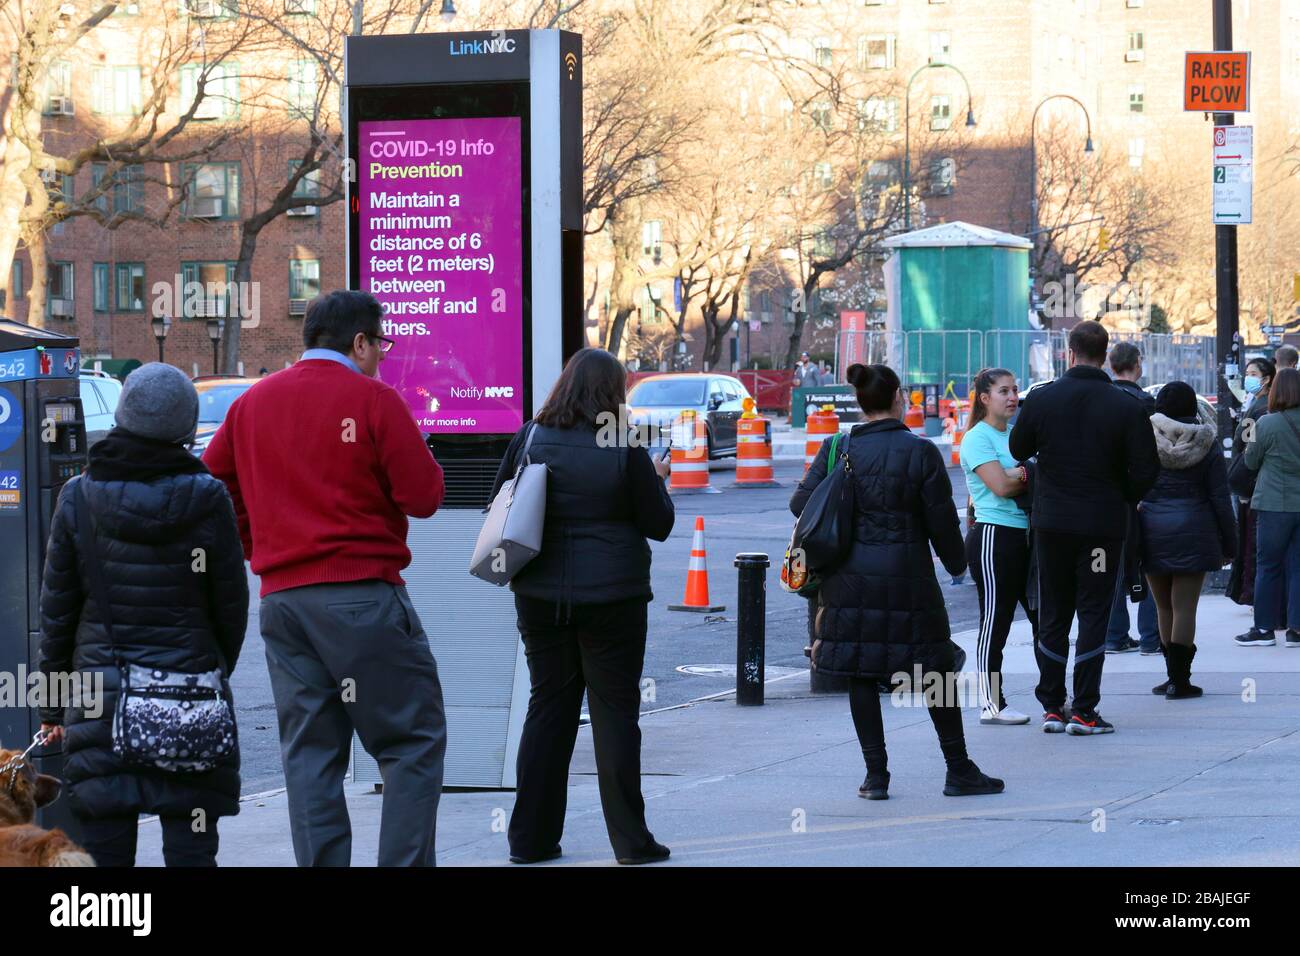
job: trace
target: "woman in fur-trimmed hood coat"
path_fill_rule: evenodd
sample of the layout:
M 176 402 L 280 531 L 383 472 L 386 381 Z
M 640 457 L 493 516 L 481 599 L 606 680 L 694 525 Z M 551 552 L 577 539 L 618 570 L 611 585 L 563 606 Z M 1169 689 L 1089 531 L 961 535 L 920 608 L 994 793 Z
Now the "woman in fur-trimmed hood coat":
M 1217 453 L 1217 428 L 1198 419 L 1176 419 L 1157 412 L 1151 419 L 1161 466 L 1159 478 L 1139 507 L 1142 543 L 1142 570 L 1149 574 L 1185 574 L 1220 570 L 1236 553 L 1236 529 L 1223 456 Z

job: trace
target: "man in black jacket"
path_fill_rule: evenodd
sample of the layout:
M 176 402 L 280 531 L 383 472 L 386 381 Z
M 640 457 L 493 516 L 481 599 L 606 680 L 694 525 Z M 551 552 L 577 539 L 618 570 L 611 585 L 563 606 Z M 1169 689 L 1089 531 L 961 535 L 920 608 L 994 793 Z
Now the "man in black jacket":
M 1019 461 L 1037 456 L 1037 478 L 1032 513 L 1039 567 L 1041 611 L 1036 655 L 1041 675 L 1036 694 L 1044 709 L 1044 731 L 1083 735 L 1112 732 L 1114 728 L 1097 713 L 1108 621 L 1116 586 L 1129 510 L 1154 484 L 1160 468 L 1150 422 L 1140 405 L 1114 387 L 1101 366 L 1106 360 L 1108 333 L 1098 322 L 1084 320 L 1071 331 L 1069 338 L 1070 368 L 1060 380 L 1040 388 L 1022 410 L 1009 438 L 1010 451 Z M 1072 713 L 1068 723 L 1064 720 L 1065 680 L 1071 623 L 1077 612 L 1079 623 L 1075 657 Z
M 1131 509 L 1121 572 L 1111 613 L 1106 641 L 1106 653 L 1126 653 L 1140 650 L 1143 655 L 1150 656 L 1162 654 L 1155 603 L 1138 567 L 1138 543 L 1136 509 Z M 1143 374 L 1142 353 L 1132 342 L 1119 342 L 1110 349 L 1109 359 L 1115 386 L 1138 401 L 1148 418 L 1155 413 L 1156 398 L 1137 385 Z M 1140 642 L 1134 641 L 1129 636 L 1130 618 L 1128 608 L 1129 598 L 1132 591 L 1142 591 L 1141 600 L 1136 604 Z

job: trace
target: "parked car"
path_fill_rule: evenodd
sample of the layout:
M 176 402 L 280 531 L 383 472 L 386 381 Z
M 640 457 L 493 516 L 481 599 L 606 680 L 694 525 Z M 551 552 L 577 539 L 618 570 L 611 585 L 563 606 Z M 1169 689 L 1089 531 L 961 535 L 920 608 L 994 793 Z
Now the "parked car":
M 123 383 L 107 373 L 84 370 L 80 373 L 79 388 L 85 422 L 88 447 L 102 439 L 115 424 L 115 413 L 123 387 Z
M 751 396 L 743 384 L 733 376 L 708 373 L 675 373 L 650 376 L 637 382 L 628 396 L 629 418 L 632 425 L 653 427 L 656 435 L 663 435 L 663 441 L 652 442 L 652 446 L 664 447 L 672 422 L 686 410 L 691 410 L 706 423 L 709 458 L 735 457 L 737 450 L 737 422 L 743 411 L 743 401 Z
M 195 456 L 202 455 L 212 437 L 223 422 L 233 402 L 260 380 L 258 378 L 227 376 L 201 376 L 193 381 L 199 397 L 198 426 L 194 442 L 188 447 Z

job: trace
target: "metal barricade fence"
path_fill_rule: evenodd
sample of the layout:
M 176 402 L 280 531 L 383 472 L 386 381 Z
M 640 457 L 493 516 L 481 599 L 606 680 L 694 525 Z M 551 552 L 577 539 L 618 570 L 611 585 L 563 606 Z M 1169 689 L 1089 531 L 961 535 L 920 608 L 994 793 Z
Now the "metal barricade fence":
M 1111 333 L 1111 345 L 1123 341 L 1137 345 L 1143 354 L 1143 380 L 1147 385 L 1163 384 L 1173 381 L 1187 381 L 1201 396 L 1212 396 L 1217 392 L 1215 345 L 1214 337 L 1182 334 L 1142 333 Z
M 1067 330 L 994 330 L 841 331 L 835 340 L 836 380 L 842 382 L 848 366 L 854 362 L 886 364 L 895 370 L 906 385 L 936 382 L 945 390 L 950 382 L 958 397 L 965 398 L 975 374 L 983 367 L 1002 367 L 1014 372 L 1023 390 L 1036 383 L 1061 377 L 1069 366 Z M 1215 345 L 1213 337 L 1178 334 L 1144 333 L 1111 333 L 1111 343 L 1128 340 L 1138 345 L 1144 354 L 1144 382 L 1153 385 L 1178 380 L 1187 381 L 1201 396 L 1215 394 Z

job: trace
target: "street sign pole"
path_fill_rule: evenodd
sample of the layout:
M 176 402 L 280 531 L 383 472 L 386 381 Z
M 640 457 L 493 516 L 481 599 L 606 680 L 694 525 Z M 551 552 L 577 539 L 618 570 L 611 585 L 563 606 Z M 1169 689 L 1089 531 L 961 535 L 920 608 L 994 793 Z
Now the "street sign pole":
M 1216 263 L 1216 355 L 1218 370 L 1217 404 L 1220 439 L 1229 438 L 1234 434 L 1233 406 L 1235 399 L 1229 387 L 1228 379 L 1239 375 L 1239 350 L 1237 225 L 1215 224 Z M 1231 50 L 1233 46 L 1231 0 L 1213 0 L 1213 40 L 1215 50 Z M 1215 113 L 1214 125 L 1229 126 L 1234 124 L 1234 113 Z

